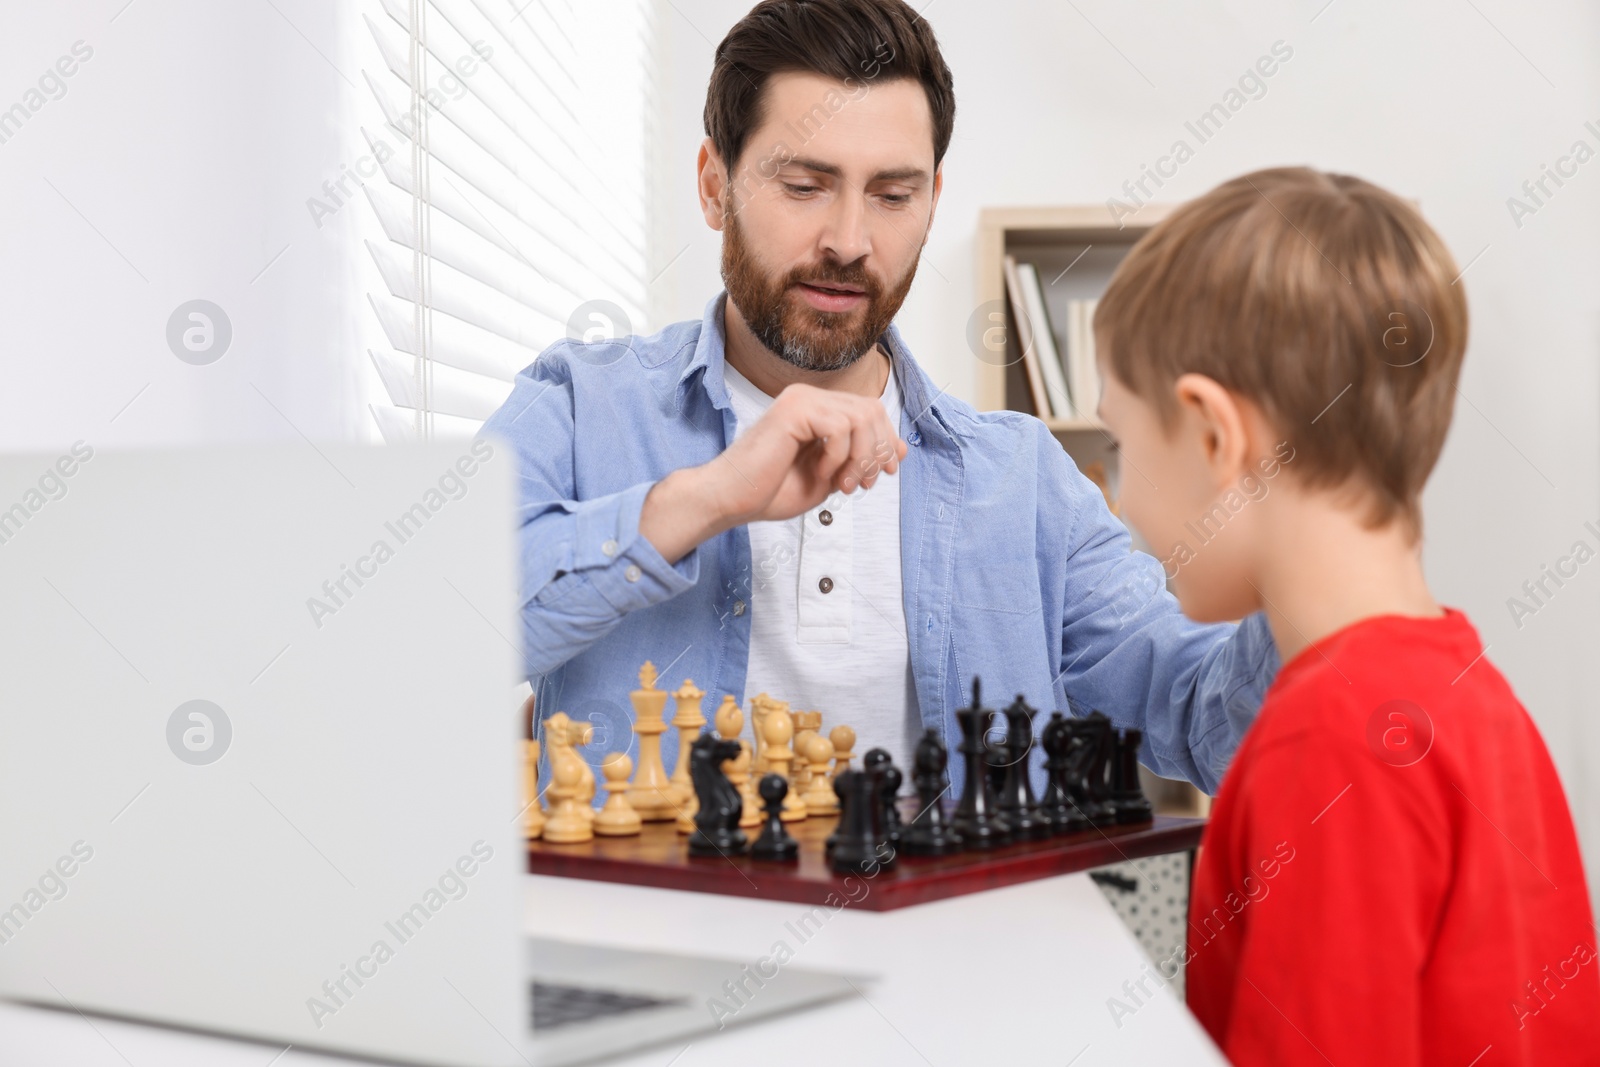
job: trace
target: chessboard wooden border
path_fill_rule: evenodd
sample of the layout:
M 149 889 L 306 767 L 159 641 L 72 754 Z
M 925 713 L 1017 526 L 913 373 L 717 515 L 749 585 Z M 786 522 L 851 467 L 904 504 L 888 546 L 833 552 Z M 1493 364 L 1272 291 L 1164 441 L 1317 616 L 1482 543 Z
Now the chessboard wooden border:
M 802 846 L 798 864 L 762 862 L 745 857 L 689 857 L 686 836 L 678 833 L 671 822 L 647 823 L 639 835 L 560 845 L 537 840 L 528 842 L 528 871 L 535 874 L 807 904 L 838 906 L 843 902 L 862 911 L 888 911 L 1140 858 L 1193 850 L 1200 845 L 1206 819 L 1156 816 L 1153 822 L 1008 845 L 987 852 L 969 851 L 946 857 L 900 856 L 896 867 L 868 876 L 835 875 L 826 862 L 823 843 L 838 819 L 812 817 L 789 827 Z

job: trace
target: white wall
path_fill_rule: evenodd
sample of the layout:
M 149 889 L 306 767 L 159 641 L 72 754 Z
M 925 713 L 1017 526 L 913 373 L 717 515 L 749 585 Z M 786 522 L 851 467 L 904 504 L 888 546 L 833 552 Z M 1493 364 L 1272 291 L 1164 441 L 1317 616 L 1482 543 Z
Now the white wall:
M 98 447 L 271 439 L 368 440 L 377 436 L 365 404 L 378 387 L 364 350 L 373 317 L 363 298 L 369 264 L 354 229 L 361 203 L 316 227 L 305 202 L 365 151 L 353 115 L 361 78 L 352 51 L 363 33 L 353 1 L 273 0 L 277 4 L 181 0 L 78 0 L 65 4 L 7 4 L 0 41 L 0 110 L 24 100 L 39 78 L 80 40 L 93 54 L 0 148 L 0 304 L 5 310 L 0 347 L 0 450 L 44 449 L 81 438 Z M 221 306 L 232 323 L 232 344 L 216 363 L 198 367 L 178 360 L 166 344 L 167 319 L 179 304 L 202 297 Z
M 1592 888 L 1600 881 L 1600 656 L 1600 562 L 1588 566 L 1518 630 L 1505 602 L 1581 537 L 1600 547 L 1582 522 L 1599 519 L 1600 397 L 1600 160 L 1591 161 L 1518 229 L 1505 202 L 1581 137 L 1599 150 L 1600 104 L 1600 9 L 1577 0 L 1548 4 L 1538 15 L 1504 0 L 1385 3 L 1363 0 L 1301 2 L 1151 3 L 932 0 L 923 7 L 954 72 L 959 107 L 941 204 L 921 270 L 898 323 L 935 381 L 966 400 L 975 397 L 975 361 L 964 345 L 965 325 L 976 301 L 974 236 L 981 206 L 1104 202 L 1160 155 L 1278 39 L 1294 49 L 1259 99 L 1247 103 L 1160 192 L 1165 201 L 1185 200 L 1238 173 L 1268 165 L 1301 163 L 1360 175 L 1417 200 L 1464 266 L 1486 248 L 1465 276 L 1474 324 L 1453 431 L 1426 497 L 1427 569 L 1439 597 L 1467 612 L 1542 730 L 1559 767 L 1584 840 Z M 654 297 L 664 319 L 696 317 L 718 284 L 718 235 L 706 229 L 694 202 L 693 165 L 714 44 L 749 7 L 747 0 L 674 0 L 663 16 L 667 174 L 662 177 L 662 256 L 688 249 L 661 279 Z

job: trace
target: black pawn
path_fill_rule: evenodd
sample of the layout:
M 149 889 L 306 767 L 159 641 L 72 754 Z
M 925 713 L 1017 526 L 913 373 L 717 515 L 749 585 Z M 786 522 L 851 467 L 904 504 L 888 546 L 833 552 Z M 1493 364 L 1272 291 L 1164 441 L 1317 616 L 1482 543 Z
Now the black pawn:
M 835 777 L 836 794 L 840 797 L 842 806 L 835 844 L 830 856 L 831 867 L 836 873 L 861 875 L 874 874 L 884 866 L 884 858 L 878 850 L 882 841 L 880 783 L 873 771 L 843 771 Z
M 1040 743 L 1045 753 L 1046 787 L 1040 802 L 1040 817 L 1046 821 L 1054 834 L 1068 834 L 1090 829 L 1092 825 L 1073 800 L 1067 784 L 1069 766 L 1070 722 L 1060 711 L 1053 712 L 1040 735 Z
M 1005 753 L 1005 774 L 997 807 L 1010 825 L 1015 840 L 1049 837 L 1052 829 L 1048 821 L 1039 816 L 1029 772 L 1029 759 L 1033 746 L 1032 718 L 1038 713 L 1026 703 L 1019 693 L 1016 699 L 1004 712 L 1007 722 Z
M 985 733 L 993 713 L 981 706 L 979 680 L 974 677 L 972 706 L 954 711 L 963 735 L 958 749 L 964 758 L 965 775 L 962 794 L 952 821 L 952 826 L 961 836 L 967 848 L 985 850 L 1007 843 L 1010 838 L 1010 827 L 997 810 L 995 796 L 990 786 L 987 770 Z
M 883 838 L 891 849 L 897 849 L 902 842 L 903 826 L 897 803 L 900 786 L 903 782 L 903 773 L 893 765 L 890 753 L 880 747 L 868 751 L 863 758 L 863 765 L 878 779 L 881 808 L 880 823 Z
M 904 834 L 904 848 L 908 854 L 918 856 L 936 856 L 952 854 L 962 849 L 962 837 L 951 827 L 944 811 L 943 797 L 948 788 L 947 774 L 948 753 L 935 730 L 926 731 L 916 747 L 913 759 L 913 783 L 918 795 L 919 811 Z
M 1153 807 L 1143 792 L 1138 771 L 1138 754 L 1142 741 L 1142 730 L 1129 728 L 1115 730 L 1110 770 L 1110 802 L 1114 810 L 1116 823 L 1120 825 L 1138 824 L 1153 820 Z
M 832 787 L 838 803 L 840 814 L 833 830 L 824 841 L 824 855 L 831 856 L 837 844 L 844 825 L 844 812 L 847 801 L 846 785 L 841 782 L 843 771 L 834 777 Z
M 789 787 L 785 778 L 778 774 L 770 773 L 762 777 L 757 789 L 765 804 L 766 821 L 760 834 L 751 849 L 751 856 L 756 859 L 781 862 L 797 862 L 799 853 L 799 843 L 786 829 L 781 820 L 782 805 Z

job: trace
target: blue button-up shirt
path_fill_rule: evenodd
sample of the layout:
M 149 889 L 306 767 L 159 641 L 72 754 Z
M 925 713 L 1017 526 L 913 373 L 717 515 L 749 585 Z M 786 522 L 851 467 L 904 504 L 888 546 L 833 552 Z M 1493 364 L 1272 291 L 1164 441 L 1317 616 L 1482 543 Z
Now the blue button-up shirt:
M 1108 511 L 1102 495 L 1037 418 L 1013 411 L 982 412 L 934 390 L 893 326 L 883 338 L 903 399 L 900 433 L 910 446 L 900 469 L 903 606 L 918 712 L 954 749 L 954 709 L 970 702 L 972 680 L 979 677 L 987 705 L 1002 706 L 1019 693 L 1033 706 L 1084 714 L 1094 709 L 1145 733 L 1141 760 L 1160 775 L 1190 780 L 1212 794 L 1280 663 L 1265 620 L 1258 614 L 1239 624 L 1198 625 L 1186 619 L 1165 586 L 1161 563 L 1132 549 L 1128 530 Z M 750 638 L 752 562 L 747 528 L 728 529 L 670 565 L 638 530 L 642 504 L 653 484 L 675 470 L 708 463 L 734 438 L 735 421 L 724 379 L 723 294 L 717 295 L 700 321 L 677 323 L 652 336 L 597 342 L 558 341 L 517 377 L 511 396 L 483 428 L 509 442 L 519 462 L 523 634 L 527 667 L 541 717 L 560 710 L 597 725 L 596 750 L 628 747 L 630 692 L 646 659 L 660 668 L 662 689 L 690 677 L 707 693 L 707 714 L 730 692 L 743 704 Z M 953 788 L 961 788 L 961 761 L 952 759 Z M 848 721 L 848 715 L 824 708 L 830 722 Z M 801 693 L 777 695 L 807 707 Z

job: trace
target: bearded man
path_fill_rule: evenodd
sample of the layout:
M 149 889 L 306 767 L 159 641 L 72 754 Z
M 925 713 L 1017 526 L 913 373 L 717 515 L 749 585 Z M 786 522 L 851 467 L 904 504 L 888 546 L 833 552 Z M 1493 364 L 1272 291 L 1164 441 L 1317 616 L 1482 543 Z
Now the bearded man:
M 969 701 L 974 678 L 1000 703 L 1020 693 L 1035 707 L 1102 713 L 1145 732 L 1141 759 L 1156 772 L 1214 790 L 1279 663 L 1264 618 L 1200 626 L 1183 618 L 1154 557 L 1132 551 L 1128 533 L 1041 422 L 1020 412 L 980 412 L 934 388 L 893 326 L 935 217 L 955 112 L 952 78 L 928 24 L 901 0 L 765 0 L 718 45 L 705 107 L 697 193 L 708 226 L 723 233 L 723 291 L 709 300 L 702 320 L 675 324 L 652 336 L 555 344 L 519 376 L 512 395 L 483 429 L 510 442 L 519 464 L 523 642 L 539 711 L 626 726 L 627 696 L 645 659 L 659 667 L 666 689 L 689 677 L 715 702 L 766 694 L 855 727 L 859 748 L 884 747 L 903 768 L 925 728 L 952 742 L 953 710 Z

